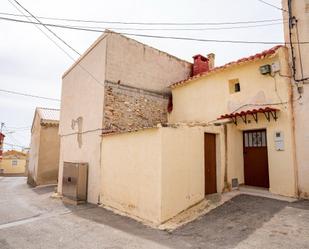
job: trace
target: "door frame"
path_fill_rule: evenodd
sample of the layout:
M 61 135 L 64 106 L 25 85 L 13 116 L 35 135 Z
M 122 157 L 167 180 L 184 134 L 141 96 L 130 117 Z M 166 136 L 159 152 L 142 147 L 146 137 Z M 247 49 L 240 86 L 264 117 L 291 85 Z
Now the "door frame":
M 266 152 L 267 157 L 267 161 L 268 179 L 268 184 L 269 188 L 265 187 L 265 189 L 269 189 L 270 185 L 269 168 L 269 158 L 268 151 L 269 153 L 268 147 L 267 130 L 267 128 L 258 128 L 254 129 L 242 130 L 242 134 L 243 152 L 243 167 L 244 179 L 244 183 L 246 186 L 245 177 L 245 147 L 245 133 L 255 132 L 264 131 L 265 131 L 265 136 L 266 148 L 267 154 Z M 252 185 L 247 185 L 250 186 Z M 253 187 L 255 187 L 254 185 Z M 262 186 L 261 188 L 263 188 Z

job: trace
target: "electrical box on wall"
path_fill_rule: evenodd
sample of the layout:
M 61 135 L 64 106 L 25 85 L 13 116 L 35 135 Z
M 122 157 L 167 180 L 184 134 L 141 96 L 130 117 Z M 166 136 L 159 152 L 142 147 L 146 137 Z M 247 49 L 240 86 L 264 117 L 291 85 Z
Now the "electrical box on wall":
M 284 151 L 284 137 L 283 132 L 279 131 L 277 131 L 276 130 L 274 139 L 275 145 L 275 149 L 278 151 Z
M 279 62 L 275 62 L 271 64 L 271 69 L 272 73 L 275 73 L 280 71 L 280 63 Z

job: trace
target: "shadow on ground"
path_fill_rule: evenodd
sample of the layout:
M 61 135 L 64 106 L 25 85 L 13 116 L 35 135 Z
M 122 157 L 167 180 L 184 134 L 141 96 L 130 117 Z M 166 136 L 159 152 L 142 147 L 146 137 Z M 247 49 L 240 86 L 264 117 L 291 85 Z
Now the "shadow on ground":
M 238 195 L 229 201 L 196 220 L 171 232 L 161 231 L 150 228 L 129 218 L 114 214 L 110 211 L 91 205 L 85 205 L 86 210 L 82 209 L 78 210 L 72 207 L 73 214 L 86 219 L 141 237 L 145 239 L 154 241 L 160 244 L 173 248 L 232 248 L 245 239 L 271 219 L 277 213 L 286 207 L 291 207 L 309 210 L 309 201 L 300 201 L 292 203 L 261 197 L 246 195 Z
M 31 187 L 28 188 L 31 188 L 32 191 L 39 195 L 43 195 L 45 194 L 54 192 L 54 191 L 56 187 L 56 185 L 51 185 L 47 186 L 33 188 Z

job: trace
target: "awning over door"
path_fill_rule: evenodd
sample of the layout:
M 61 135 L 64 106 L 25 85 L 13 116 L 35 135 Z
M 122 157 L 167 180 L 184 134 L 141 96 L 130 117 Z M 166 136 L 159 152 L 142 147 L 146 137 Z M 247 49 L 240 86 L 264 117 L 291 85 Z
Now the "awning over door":
M 258 123 L 258 115 L 259 113 L 263 113 L 266 119 L 270 122 L 272 117 L 275 122 L 278 118 L 277 115 L 278 109 L 271 107 L 264 107 L 262 108 L 257 108 L 240 111 L 234 112 L 227 114 L 221 115 L 218 119 L 218 120 L 223 119 L 231 119 L 237 126 L 237 123 L 239 119 L 243 121 L 245 123 L 247 123 L 248 119 L 247 121 L 248 116 L 252 116 L 256 123 Z

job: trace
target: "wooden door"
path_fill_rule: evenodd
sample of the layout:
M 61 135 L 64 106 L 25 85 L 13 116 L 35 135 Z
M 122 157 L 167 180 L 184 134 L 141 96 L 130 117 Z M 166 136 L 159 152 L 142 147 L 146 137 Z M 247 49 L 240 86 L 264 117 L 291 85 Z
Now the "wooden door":
M 244 131 L 243 136 L 244 160 L 244 172 L 245 184 L 248 185 L 269 188 L 269 178 L 268 163 L 267 146 L 266 129 L 260 130 Z
M 205 133 L 204 136 L 204 152 L 205 182 L 205 195 L 216 193 L 217 193 L 216 168 L 216 136 L 215 134 Z

